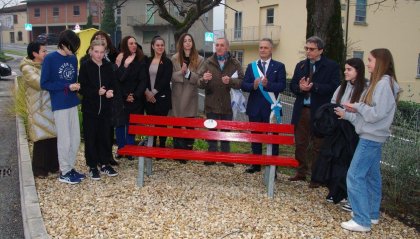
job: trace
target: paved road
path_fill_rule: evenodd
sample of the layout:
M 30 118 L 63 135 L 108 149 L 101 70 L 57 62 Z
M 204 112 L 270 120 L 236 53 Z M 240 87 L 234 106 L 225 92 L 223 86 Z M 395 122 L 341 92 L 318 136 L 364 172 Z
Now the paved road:
M 11 90 L 14 85 L 13 76 L 6 79 L 0 80 L 0 153 L 0 238 L 5 239 L 24 238 L 23 226 L 21 208 L 18 161 L 17 150 L 16 125 L 16 120 L 14 115 L 9 110 L 12 104 L 11 94 Z M 8 62 L 8 63 L 16 73 L 18 60 Z

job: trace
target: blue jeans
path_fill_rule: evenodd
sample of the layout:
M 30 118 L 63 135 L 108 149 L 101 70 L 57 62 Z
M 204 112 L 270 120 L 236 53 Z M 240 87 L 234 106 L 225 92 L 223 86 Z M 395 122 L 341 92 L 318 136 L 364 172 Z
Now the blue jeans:
M 126 145 L 133 145 L 135 144 L 134 137 L 136 136 L 129 134 L 128 133 L 128 125 L 124 125 L 126 126 L 120 126 L 115 128 L 117 145 L 118 145 L 118 150 Z
M 353 219 L 356 222 L 360 225 L 367 227 L 371 227 L 371 219 L 379 219 L 379 212 L 381 200 L 382 183 L 381 180 L 380 163 L 383 143 L 382 143 L 360 138 L 349 169 L 347 175 L 347 184 L 348 198 L 354 214 Z

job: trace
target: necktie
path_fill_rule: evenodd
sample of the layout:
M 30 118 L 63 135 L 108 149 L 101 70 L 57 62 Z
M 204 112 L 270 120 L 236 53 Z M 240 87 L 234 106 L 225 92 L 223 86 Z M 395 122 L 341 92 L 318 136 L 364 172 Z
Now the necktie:
M 315 63 L 310 62 L 309 67 L 309 72 L 308 83 L 312 82 L 312 78 L 315 70 L 314 67 L 315 69 Z M 305 99 L 304 105 L 305 104 L 310 104 L 310 101 L 308 101 L 310 97 L 310 92 L 307 92 L 305 95 L 304 99 Z
M 264 77 L 266 74 L 266 66 L 265 66 L 267 62 L 263 61 L 261 62 L 262 66 L 263 72 Z
M 309 83 L 312 82 L 312 78 L 315 71 L 315 63 L 312 63 L 311 61 L 309 68 Z

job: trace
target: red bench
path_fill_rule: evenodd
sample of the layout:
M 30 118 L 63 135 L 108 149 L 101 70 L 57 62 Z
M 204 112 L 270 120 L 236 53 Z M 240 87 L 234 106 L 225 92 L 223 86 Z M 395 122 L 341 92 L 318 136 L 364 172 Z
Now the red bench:
M 141 115 L 130 115 L 129 133 L 137 135 L 149 136 L 147 146 L 133 145 L 128 145 L 118 150 L 118 154 L 123 155 L 127 155 L 139 157 L 139 171 L 137 183 L 140 188 L 144 185 L 144 173 L 145 169 L 148 176 L 152 174 L 152 158 L 180 159 L 201 161 L 220 162 L 239 164 L 256 164 L 270 166 L 265 169 L 264 183 L 268 186 L 268 196 L 273 198 L 274 190 L 275 166 L 294 167 L 298 167 L 298 163 L 292 156 L 270 156 L 272 144 L 286 145 L 290 146 L 294 146 L 294 129 L 293 125 L 287 124 L 274 124 L 247 122 L 225 121 L 220 120 L 216 121 L 208 120 L 200 118 L 184 118 L 157 116 Z M 208 140 L 220 140 L 234 142 L 253 142 L 267 144 L 267 155 L 261 155 L 238 153 L 212 152 L 204 151 L 178 149 L 153 147 L 153 137 L 162 136 L 199 139 Z M 214 127 L 215 130 L 209 130 L 207 126 Z M 229 132 L 223 131 L 216 130 L 229 130 Z

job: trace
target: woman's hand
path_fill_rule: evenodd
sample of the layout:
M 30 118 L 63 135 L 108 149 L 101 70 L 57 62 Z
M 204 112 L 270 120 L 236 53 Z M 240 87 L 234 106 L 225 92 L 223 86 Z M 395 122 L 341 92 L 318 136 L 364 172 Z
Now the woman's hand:
M 188 68 L 186 63 L 184 62 L 182 65 L 181 69 L 182 75 L 185 75 L 187 71 Z
M 137 54 L 133 53 L 128 57 L 127 57 L 124 63 L 124 67 L 127 68 L 133 61 L 136 56 L 136 55 Z
M 344 106 L 345 110 L 349 112 L 356 113 L 357 111 L 358 110 L 354 107 L 355 105 L 351 103 L 343 103 L 342 105 Z
M 113 90 L 110 90 L 106 91 L 106 98 L 112 98 L 113 96 Z
M 131 103 L 134 102 L 134 98 L 133 93 L 130 93 L 127 97 L 126 101 Z
M 340 117 L 339 118 L 339 119 L 343 119 L 345 115 L 345 109 L 344 109 L 340 107 L 335 107 L 334 110 L 335 114 Z
M 99 95 L 101 96 L 105 94 L 106 92 L 105 86 L 102 86 L 99 90 Z
M 155 103 L 156 101 L 156 100 L 153 93 L 150 91 L 148 90 L 145 92 L 146 100 L 151 103 Z

